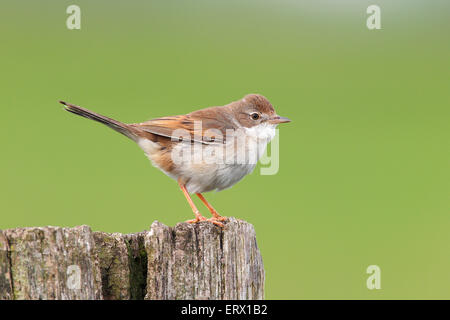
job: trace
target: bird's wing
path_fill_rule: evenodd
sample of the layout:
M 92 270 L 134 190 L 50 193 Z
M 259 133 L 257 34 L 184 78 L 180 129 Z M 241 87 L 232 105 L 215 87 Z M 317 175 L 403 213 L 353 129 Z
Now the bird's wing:
M 227 113 L 220 112 L 219 107 L 213 107 L 193 112 L 187 115 L 171 116 L 159 118 L 133 125 L 144 131 L 176 140 L 189 140 L 192 142 L 199 142 L 205 144 L 209 144 L 226 143 L 227 129 L 237 129 L 227 117 L 229 117 Z

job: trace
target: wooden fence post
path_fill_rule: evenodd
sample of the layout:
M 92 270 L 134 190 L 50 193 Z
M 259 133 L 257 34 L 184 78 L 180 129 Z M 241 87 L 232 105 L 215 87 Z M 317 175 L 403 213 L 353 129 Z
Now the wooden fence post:
M 19 228 L 0 231 L 0 299 L 264 299 L 264 269 L 253 226 L 245 221 L 229 218 L 224 229 L 207 222 L 195 224 L 180 223 L 173 227 L 168 227 L 156 221 L 151 226 L 150 230 L 134 234 L 94 232 L 86 225 L 72 228 L 46 227 Z

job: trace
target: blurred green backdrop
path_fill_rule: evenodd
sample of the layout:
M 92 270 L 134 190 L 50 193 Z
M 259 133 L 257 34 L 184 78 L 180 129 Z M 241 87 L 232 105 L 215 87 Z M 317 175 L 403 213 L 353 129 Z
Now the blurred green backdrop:
M 450 298 L 449 131 L 450 101 L 450 5 L 448 1 L 263 1 L 259 0 L 203 1 L 113 1 L 109 0 L 21 1 L 3 0 L 0 23 L 1 45 L 0 55 L 1 157 L 0 228 L 53 225 L 62 226 L 89 225 L 95 230 L 127 233 L 145 230 L 156 219 L 170 226 L 193 216 L 175 182 L 154 168 L 136 145 L 105 126 L 65 113 L 56 100 L 63 99 L 126 122 L 138 122 L 160 116 L 186 113 L 197 108 L 225 104 L 254 91 L 267 96 L 280 114 L 294 120 L 280 128 L 280 171 L 274 176 L 260 176 L 259 169 L 229 190 L 205 195 L 222 214 L 246 219 L 255 226 L 266 269 L 266 299 L 335 299 Z M 382 30 L 369 31 L 366 26 L 366 7 L 375 3 L 381 7 Z M 81 6 L 82 30 L 66 29 L 66 7 L 72 3 Z M 381 267 L 381 290 L 367 290 L 365 269 L 373 263 Z

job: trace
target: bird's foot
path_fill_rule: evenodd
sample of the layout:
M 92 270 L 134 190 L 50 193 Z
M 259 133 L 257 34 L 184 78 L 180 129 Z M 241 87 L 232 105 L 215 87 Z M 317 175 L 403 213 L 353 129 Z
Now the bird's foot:
M 206 219 L 206 221 L 208 221 L 214 224 L 223 228 L 224 228 L 224 224 L 219 221 L 225 221 L 226 219 L 225 217 L 225 220 L 220 220 L 214 217 L 212 218 Z M 221 218 L 223 218 L 222 216 Z
M 213 220 L 214 219 L 218 221 L 227 221 L 228 219 L 227 217 L 219 215 L 217 212 L 211 212 L 213 216 Z
M 223 220 L 219 220 L 216 218 L 215 217 L 211 218 L 208 219 L 202 216 L 198 216 L 194 219 L 185 221 L 188 223 L 192 223 L 190 224 L 197 223 L 203 221 L 207 221 L 212 223 L 223 228 L 225 226 L 219 221 L 225 221 Z
M 201 215 L 199 214 L 197 214 L 195 219 L 184 221 L 187 223 L 197 223 L 201 221 L 206 221 L 207 219 Z

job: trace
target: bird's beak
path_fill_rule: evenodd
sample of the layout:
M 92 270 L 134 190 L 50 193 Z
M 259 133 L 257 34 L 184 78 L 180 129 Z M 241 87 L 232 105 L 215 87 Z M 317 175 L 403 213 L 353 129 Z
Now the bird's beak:
M 281 116 L 276 115 L 270 118 L 269 118 L 268 122 L 272 124 L 286 123 L 291 122 L 291 120 L 285 117 L 281 117 Z

